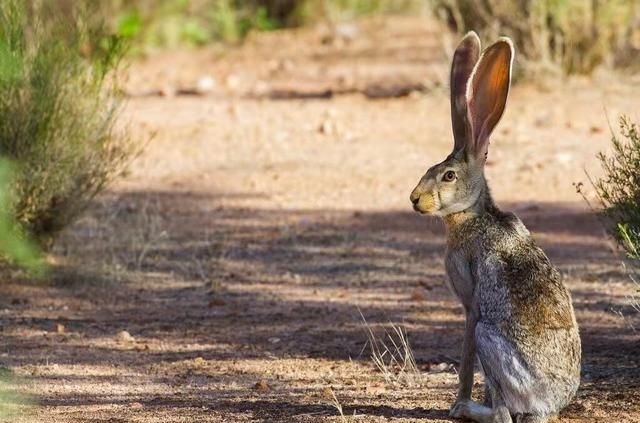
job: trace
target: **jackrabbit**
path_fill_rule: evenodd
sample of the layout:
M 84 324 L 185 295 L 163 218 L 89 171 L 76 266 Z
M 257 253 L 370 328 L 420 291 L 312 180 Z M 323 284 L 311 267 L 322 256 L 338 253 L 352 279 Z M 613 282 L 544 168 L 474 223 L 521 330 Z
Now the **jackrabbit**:
M 538 247 L 523 224 L 514 214 L 499 210 L 492 200 L 484 173 L 490 135 L 503 114 L 509 90 L 514 49 L 509 38 L 501 38 L 481 53 L 479 38 L 473 31 L 464 37 L 454 54 L 451 72 L 451 108 L 454 143 L 453 152 L 442 162 L 429 168 L 409 197 L 415 210 L 421 213 L 442 216 L 447 227 L 447 247 L 445 263 L 451 289 L 465 309 L 466 323 L 459 374 L 459 390 L 449 415 L 456 418 L 466 417 L 482 423 L 544 422 L 558 413 L 575 395 L 580 379 L 581 344 L 570 296 L 558 273 L 542 250 Z M 471 401 L 473 370 L 476 355 L 485 375 L 485 405 Z

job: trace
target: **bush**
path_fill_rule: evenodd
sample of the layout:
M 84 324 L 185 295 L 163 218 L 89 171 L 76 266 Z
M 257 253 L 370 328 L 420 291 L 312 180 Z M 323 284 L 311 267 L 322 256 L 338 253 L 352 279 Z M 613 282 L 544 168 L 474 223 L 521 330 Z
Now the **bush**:
M 184 45 L 191 46 L 201 46 L 213 41 L 236 42 L 241 40 L 252 30 L 268 31 L 281 27 L 296 2 L 291 0 L 281 1 L 201 0 L 197 1 L 183 0 L 143 0 L 135 2 L 116 1 L 95 3 L 101 15 L 114 17 L 110 23 L 115 32 L 127 36 L 135 36 L 136 40 L 135 51 L 143 51 L 149 47 L 172 48 Z
M 620 120 L 621 136 L 612 136 L 612 146 L 613 152 L 608 156 L 603 153 L 599 153 L 599 158 L 604 171 L 604 176 L 593 182 L 601 202 L 609 231 L 619 242 L 631 258 L 640 260 L 640 130 L 637 125 L 624 116 Z
M 23 229 L 43 246 L 49 246 L 55 234 L 71 222 L 84 210 L 92 198 L 123 170 L 134 150 L 129 138 L 115 130 L 115 120 L 120 106 L 116 96 L 117 82 L 113 76 L 123 51 L 121 39 L 104 33 L 89 12 L 69 2 L 64 9 L 55 2 L 26 2 L 22 0 L 3 0 L 0 4 L 0 127 L 0 156 L 8 158 L 17 165 L 12 191 L 14 202 L 11 211 Z
M 0 211 L 0 257 L 7 259 L 34 274 L 41 274 L 44 270 L 43 264 L 37 248 L 24 236 L 9 209 L 3 207 Z M 0 159 L 0 205 L 14 204 L 11 195 L 11 185 L 14 175 L 14 166 L 5 159 Z
M 142 52 L 149 47 L 172 48 L 182 45 L 198 46 L 217 41 L 232 43 L 242 41 L 250 31 L 268 31 L 280 28 L 300 26 L 320 20 L 336 21 L 366 15 L 380 13 L 407 13 L 424 8 L 424 0 L 139 0 L 135 2 L 127 2 L 123 0 L 113 0 L 109 2 L 95 2 L 102 15 L 116 17 L 109 23 L 119 34 L 136 36 L 136 52 Z
M 640 31 L 638 18 L 640 11 L 636 0 L 495 0 L 434 0 L 437 15 L 461 34 L 474 29 L 489 40 L 501 35 L 508 35 L 515 41 L 523 68 L 530 73 L 543 72 L 588 73 L 601 64 L 627 64 L 628 60 L 640 47 L 637 42 Z

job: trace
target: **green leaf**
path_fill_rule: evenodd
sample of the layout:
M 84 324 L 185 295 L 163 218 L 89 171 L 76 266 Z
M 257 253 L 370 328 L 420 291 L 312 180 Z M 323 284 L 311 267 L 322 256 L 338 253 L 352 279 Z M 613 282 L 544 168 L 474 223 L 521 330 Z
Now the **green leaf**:
M 137 10 L 133 10 L 123 15 L 117 20 L 116 29 L 117 34 L 121 37 L 127 39 L 131 39 L 137 36 L 141 32 L 142 26 L 142 18 Z

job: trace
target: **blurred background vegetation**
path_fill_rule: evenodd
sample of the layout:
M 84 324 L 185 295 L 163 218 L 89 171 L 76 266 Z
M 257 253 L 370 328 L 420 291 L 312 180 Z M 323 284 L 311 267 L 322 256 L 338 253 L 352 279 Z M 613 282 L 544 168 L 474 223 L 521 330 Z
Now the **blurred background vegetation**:
M 204 45 L 213 41 L 238 42 L 252 31 L 267 31 L 280 28 L 301 26 L 321 22 L 337 22 L 374 14 L 430 14 L 451 29 L 461 34 L 471 30 L 479 32 L 483 38 L 491 39 L 503 34 L 512 37 L 517 46 L 523 67 L 532 75 L 540 72 L 567 73 L 588 73 L 598 66 L 621 67 L 633 65 L 640 50 L 640 4 L 635 0 L 480 0 L 245 0 L 141 0 L 135 1 L 109 0 L 98 3 L 103 15 L 112 17 L 110 23 L 119 34 L 136 39 L 134 51 L 142 52 L 150 48 L 175 47 L 181 45 Z
M 240 41 L 252 31 L 269 31 L 282 28 L 303 26 L 325 20 L 332 21 L 346 20 L 373 14 L 396 13 L 412 13 L 425 9 L 427 5 L 426 1 L 410 0 L 221 0 L 140 0 L 136 1 L 116 0 L 99 2 L 100 14 L 111 17 L 110 23 L 117 33 L 127 37 L 135 38 L 134 51 L 140 52 L 150 48 L 171 48 L 182 45 L 198 46 L 218 41 L 234 43 Z
M 635 0 L 486 0 L 482 1 L 464 0 L 435 0 L 435 9 L 439 18 L 444 20 L 450 27 L 462 33 L 472 30 L 479 32 L 483 38 L 493 39 L 501 35 L 507 35 L 513 39 L 525 70 L 530 73 L 546 72 L 579 73 L 588 73 L 600 65 L 622 67 L 632 65 L 640 49 L 640 3 Z

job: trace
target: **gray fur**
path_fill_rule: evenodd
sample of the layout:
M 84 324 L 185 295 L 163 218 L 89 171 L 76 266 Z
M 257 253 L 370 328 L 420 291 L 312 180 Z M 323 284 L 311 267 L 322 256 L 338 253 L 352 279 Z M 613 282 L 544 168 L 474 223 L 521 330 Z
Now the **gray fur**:
M 534 242 L 525 226 L 514 214 L 501 211 L 493 202 L 484 174 L 485 154 L 489 135 L 483 134 L 486 139 L 468 139 L 462 150 L 458 139 L 453 153 L 442 162 L 429 169 L 411 194 L 411 200 L 416 211 L 443 217 L 447 227 L 447 248 L 445 262 L 451 290 L 465 308 L 466 321 L 459 378 L 460 382 L 457 399 L 451 410 L 452 417 L 467 417 L 482 423 L 511 423 L 513 415 L 516 422 L 544 422 L 555 415 L 572 400 L 579 386 L 581 349 L 580 340 L 570 296 L 558 273 L 544 253 Z M 498 87 L 493 91 L 476 88 L 476 92 L 485 92 L 496 97 L 488 101 L 468 101 L 469 112 L 481 126 L 497 124 L 495 110 L 505 106 L 508 87 Z M 480 58 L 471 79 L 492 80 L 490 72 L 502 72 L 503 79 L 509 81 L 512 52 L 503 51 Z M 485 375 L 488 407 L 471 401 L 471 390 L 473 383 L 473 364 L 477 357 Z M 511 47 L 510 41 L 501 40 L 488 49 L 494 52 Z M 476 104 L 490 104 L 494 114 L 475 108 Z M 453 181 L 446 178 L 447 171 L 456 173 Z M 504 78 L 508 64 L 509 75 Z

